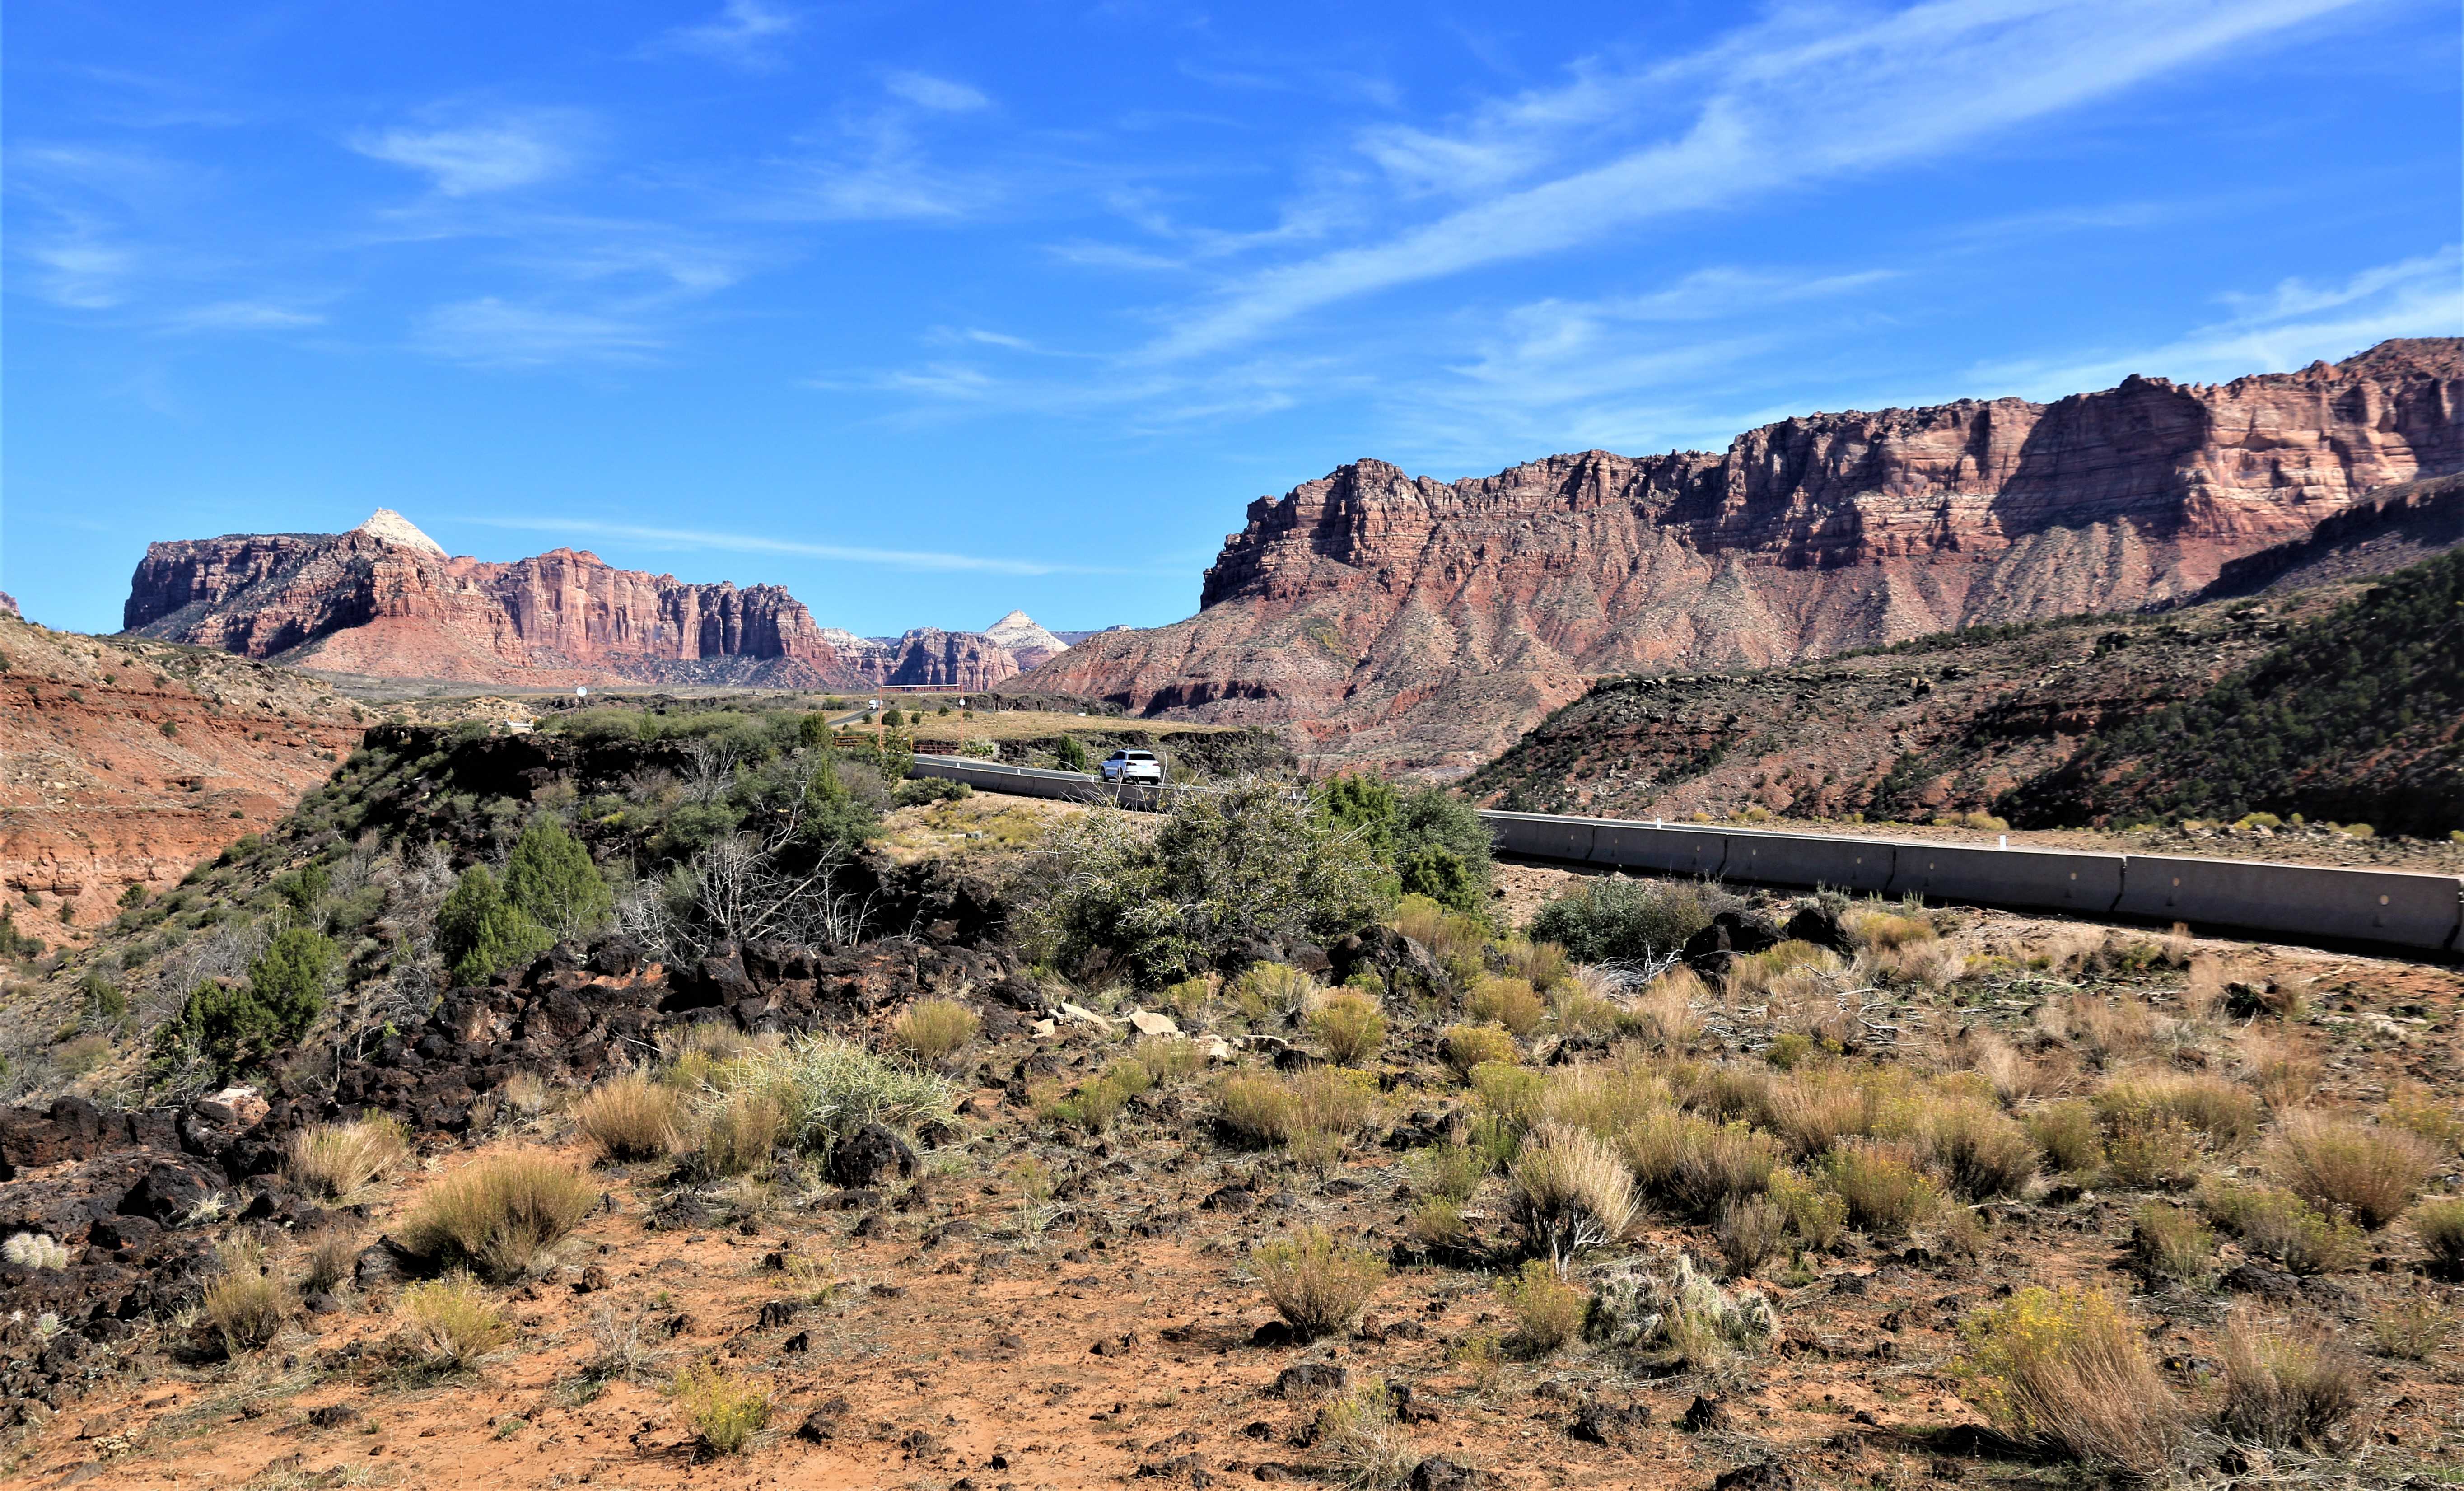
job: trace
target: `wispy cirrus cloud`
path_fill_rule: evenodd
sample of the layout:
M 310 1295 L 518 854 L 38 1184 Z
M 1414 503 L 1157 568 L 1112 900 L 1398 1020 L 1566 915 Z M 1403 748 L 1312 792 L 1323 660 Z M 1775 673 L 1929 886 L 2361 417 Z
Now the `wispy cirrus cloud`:
M 654 52 L 678 52 L 697 55 L 754 72 L 775 71 L 786 65 L 781 48 L 804 24 L 801 12 L 763 0 L 728 0 L 717 15 L 706 23 L 670 30 L 649 48 Z
M 2101 351 L 1979 365 L 1970 376 L 1982 384 L 2041 400 L 2111 384 L 2133 373 L 2160 375 L 2182 381 L 2220 382 L 2254 372 L 2293 370 L 2316 360 L 2341 360 L 2390 337 L 2464 334 L 2464 246 L 2450 245 L 2435 252 L 2370 267 L 2333 283 L 2289 277 L 2264 291 L 2229 293 L 2218 297 L 2230 314 L 2166 342 L 2120 351 Z
M 913 72 L 898 72 L 882 79 L 887 102 L 843 110 L 833 131 L 786 164 L 763 213 L 789 221 L 845 221 L 953 220 L 968 216 L 1013 194 L 1019 188 L 1017 172 L 980 165 L 952 166 L 937 159 L 928 143 L 933 127 L 988 108 L 991 99 L 969 85 Z
M 468 516 L 463 521 L 506 530 L 627 538 L 679 550 L 701 550 L 790 556 L 876 565 L 913 571 L 977 572 L 1016 576 L 1087 575 L 1119 576 L 1158 573 L 1149 568 L 1092 566 L 1055 560 L 818 543 L 726 531 L 656 527 L 554 516 Z
M 300 330 L 325 324 L 328 318 L 323 313 L 252 300 L 226 300 L 194 307 L 172 315 L 166 324 L 171 331 L 200 333 Z
M 460 123 L 431 127 L 405 126 L 353 134 L 346 142 L 356 153 L 428 175 L 435 191 L 447 197 L 469 197 L 531 186 L 561 175 L 576 160 L 578 139 L 586 131 L 586 118 L 571 110 L 535 109 L 503 113 Z
M 1363 133 L 1358 147 L 1382 172 L 1398 212 L 1425 199 L 1452 199 L 1452 207 L 1379 238 L 1237 275 L 1146 349 L 1156 358 L 1199 357 L 1253 339 L 1321 307 L 1384 290 L 1583 246 L 1648 220 L 1737 205 L 1766 193 L 1923 159 L 2114 93 L 2354 4 L 2358 0 L 2255 0 L 2230 7 L 2204 0 L 1937 0 L 1857 22 L 1827 10 L 1787 10 L 1688 55 L 1642 67 L 1580 66 L 1570 82 L 1486 104 L 1449 131 L 1385 127 Z
M 516 368 L 572 362 L 638 362 L 649 359 L 668 344 L 649 318 L 625 308 L 584 309 L 485 296 L 435 306 L 417 321 L 411 344 L 432 357 L 482 366 Z
M 990 107 L 990 98 L 973 85 L 914 71 L 892 71 L 884 79 L 884 88 L 894 97 L 922 108 L 943 113 L 968 113 Z

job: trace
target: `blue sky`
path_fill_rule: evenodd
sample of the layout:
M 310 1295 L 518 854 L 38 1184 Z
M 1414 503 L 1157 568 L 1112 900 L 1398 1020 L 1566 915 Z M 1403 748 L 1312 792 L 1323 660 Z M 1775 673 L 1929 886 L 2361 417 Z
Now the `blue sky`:
M 14 3 L 5 60 L 5 439 L 0 583 L 49 625 L 109 630 L 147 539 L 350 526 L 378 505 L 400 509 L 455 552 L 507 559 L 568 542 L 627 566 L 791 587 L 826 625 L 979 627 L 1015 604 L 1057 627 L 1164 623 L 1194 610 L 1199 574 L 1248 502 L 1367 454 L 1448 478 L 1571 449 L 1718 448 L 1741 428 L 1796 412 L 2108 386 L 2129 371 L 2209 381 L 2347 355 L 2387 336 L 2464 332 L 2458 24 L 2452 0 L 1993 0 L 1930 5 L 1355 5 L 627 3 Z

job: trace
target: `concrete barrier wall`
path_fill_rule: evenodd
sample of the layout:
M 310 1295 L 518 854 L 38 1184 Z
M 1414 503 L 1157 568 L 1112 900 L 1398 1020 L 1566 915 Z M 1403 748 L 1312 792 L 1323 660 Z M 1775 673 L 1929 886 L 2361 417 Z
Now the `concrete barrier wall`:
M 2118 911 L 2151 918 L 2224 924 L 2293 935 L 2458 949 L 2460 880 L 2453 877 L 2228 860 L 2129 855 Z
M 1483 812 L 1501 853 L 1775 886 L 1811 886 L 2088 915 L 2116 915 L 2301 940 L 2328 940 L 2464 954 L 2464 877 L 2175 856 L 2124 855 L 1672 824 L 1527 813 Z M 1092 776 L 1005 765 L 965 757 L 917 756 L 914 774 L 964 781 L 985 790 L 1077 800 L 1116 800 L 1126 806 L 1152 808 L 1179 788 L 1109 787 Z

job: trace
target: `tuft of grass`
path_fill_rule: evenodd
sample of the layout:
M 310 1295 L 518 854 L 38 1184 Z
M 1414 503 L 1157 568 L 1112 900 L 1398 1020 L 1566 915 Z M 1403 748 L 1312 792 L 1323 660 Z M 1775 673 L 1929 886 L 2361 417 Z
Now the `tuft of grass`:
M 1646 1063 L 1627 1059 L 1603 1063 L 1581 1062 L 1552 1071 L 1538 1106 L 1539 1116 L 1548 1122 L 1583 1129 L 1603 1139 L 1612 1141 L 1649 1116 L 1666 1110 L 1671 1098 L 1664 1079 Z
M 2057 1172 L 2069 1174 L 2091 1174 L 2103 1169 L 2106 1151 L 2094 1108 L 2085 1101 L 2072 1100 L 2046 1105 L 2030 1113 L 2025 1121 L 2029 1131 L 2049 1164 Z
M 1197 1041 L 1184 1036 L 1159 1035 L 1142 1038 L 1133 1048 L 1132 1056 L 1157 1083 L 1176 1082 L 1187 1079 L 1205 1067 L 1208 1061 L 1207 1049 Z
M 1619 1022 L 1620 1028 L 1654 1046 L 1670 1050 L 1683 1049 L 1703 1029 L 1700 1010 L 1711 1001 L 1711 993 L 1691 969 L 1680 963 L 1654 979 L 1635 999 Z
M 1825 1185 L 1845 1203 L 1850 1221 L 1862 1230 L 1881 1237 L 1900 1237 L 1939 1213 L 1943 1200 L 1919 1168 L 1914 1147 L 1902 1141 L 1844 1140 L 1824 1156 L 1819 1166 Z
M 2214 1151 L 2227 1154 L 2243 1147 L 2256 1134 L 2263 1115 L 2260 1101 L 2254 1093 L 2224 1078 L 2200 1074 L 2160 1071 L 2135 1072 L 2116 1079 L 2095 1095 L 2094 1104 L 2108 1131 L 2118 1136 L 2176 1122 L 2199 1132 Z
M 1491 976 L 1480 979 L 1472 988 L 1464 1008 L 1475 1021 L 1493 1022 L 1519 1038 L 1527 1038 L 1537 1030 L 1550 1010 L 1528 979 Z
M 1344 989 L 1329 994 L 1308 1020 L 1309 1029 L 1324 1047 L 1330 1060 L 1346 1066 L 1354 1065 L 1375 1054 L 1385 1040 L 1387 1029 L 1380 1003 L 1374 998 L 1357 990 Z
M 1227 1078 L 1219 1092 L 1219 1112 L 1226 1125 L 1264 1143 L 1287 1148 L 1318 1135 L 1340 1141 L 1360 1129 L 1374 1106 L 1375 1085 L 1373 1076 L 1319 1066 L 1287 1076 L 1243 1072 Z
M 1328 1231 L 1309 1226 L 1252 1252 L 1252 1268 L 1275 1308 L 1304 1341 L 1314 1340 L 1344 1328 L 1355 1320 L 1387 1273 L 1387 1263 L 1375 1254 L 1341 1243 Z
M 1645 1194 L 1689 1217 L 1709 1217 L 1730 1199 L 1754 1195 L 1765 1191 L 1783 1161 L 1776 1142 L 1743 1123 L 1716 1124 L 1696 1114 L 1667 1112 L 1651 1115 L 1629 1128 L 1621 1141 L 1622 1155 Z
M 2358 1267 L 2366 1249 L 2361 1231 L 2346 1220 L 2325 1215 L 2290 1191 L 2273 1187 L 2219 1184 L 2204 1186 L 2199 1200 L 2211 1222 L 2236 1237 L 2247 1252 L 2275 1261 L 2296 1274 L 2321 1274 Z
M 2176 1117 L 2158 1117 L 2111 1135 L 2106 1147 L 2106 1170 L 2111 1178 L 2123 1185 L 2178 1189 L 2195 1182 L 2202 1171 L 2207 1153 L 2199 1130 Z
M 1305 971 L 1283 963 L 1258 963 L 1243 971 L 1231 983 L 1229 991 L 1235 1006 L 1253 1020 L 1312 1011 L 1325 993 L 1325 987 Z
M 1552 1353 L 1579 1336 L 1587 1313 L 1588 1296 L 1580 1289 L 1565 1282 L 1548 1263 L 1533 1259 L 1498 1282 L 1498 1293 L 1516 1328 L 1508 1344 L 1518 1354 L 1533 1360 Z
M 2442 1348 L 2453 1332 L 2453 1319 L 2450 1310 L 2437 1300 L 2413 1297 L 2389 1303 L 2378 1311 L 2372 1321 L 2372 1336 L 2381 1353 L 2399 1359 L 2417 1362 L 2429 1360 Z
M 1876 910 L 1854 913 L 1847 918 L 1847 930 L 1854 944 L 1860 948 L 1879 951 L 1895 951 L 1920 943 L 1933 941 L 1938 934 L 1930 922 L 1915 917 Z
M 2268 1156 L 2272 1169 L 2290 1188 L 2324 1210 L 2343 1208 L 2367 1229 L 2380 1229 L 2409 1209 L 2441 1158 L 2430 1143 L 2409 1129 L 2382 1127 L 2319 1113 L 2296 1112 L 2284 1117 Z
M 896 1043 L 915 1060 L 928 1066 L 938 1068 L 977 1039 L 981 1020 L 976 1011 L 957 1001 L 941 997 L 915 1001 L 893 1023 L 891 1034 Z
M 1613 1148 L 1584 1129 L 1549 1124 L 1533 1131 L 1523 1145 L 1507 1176 L 1512 1213 L 1530 1248 L 1545 1253 L 1559 1271 L 1581 1250 L 1618 1239 L 1632 1222 L 1635 1211 L 1632 1176 Z
M 1468 1145 L 1441 1144 L 1419 1151 L 1414 1173 L 1421 1193 L 1459 1204 L 1469 1200 L 1491 1170 L 1491 1156 Z
M 395 1310 L 404 1323 L 407 1343 L 422 1366 L 437 1372 L 466 1370 L 511 1339 L 512 1326 L 480 1285 L 466 1273 L 457 1272 L 440 1279 L 411 1284 L 402 1292 Z
M 694 1130 L 688 1167 L 697 1179 L 707 1180 L 754 1173 L 771 1165 L 774 1151 L 789 1131 L 789 1112 L 781 1093 L 766 1085 L 745 1085 L 717 1096 Z
M 309 1294 L 328 1293 L 352 1280 L 359 1250 L 358 1238 L 339 1227 L 330 1227 L 319 1233 L 305 1253 L 306 1270 L 301 1283 Z
M 1492 1024 L 1458 1024 L 1447 1028 L 1444 1038 L 1444 1061 L 1462 1078 L 1467 1079 L 1474 1068 L 1490 1062 L 1511 1065 L 1519 1060 L 1519 1051 L 1511 1035 L 1500 1026 Z
M 2464 1200 L 2444 1199 L 2424 1202 L 2413 1209 L 2409 1217 L 2414 1229 L 2431 1255 L 2433 1266 L 2440 1273 L 2451 1278 L 2464 1272 Z
M 714 1455 L 731 1455 L 742 1450 L 768 1422 L 773 1402 L 768 1385 L 751 1375 L 727 1371 L 713 1363 L 702 1363 L 681 1370 L 669 1387 L 669 1394 L 702 1447 Z
M 1315 1417 L 1312 1439 L 1327 1452 L 1347 1485 L 1358 1488 L 1389 1488 L 1403 1485 L 1417 1459 L 1397 1420 L 1394 1392 L 1384 1380 L 1366 1378 L 1322 1403 Z
M 513 1151 L 481 1157 L 431 1185 L 403 1225 L 402 1243 L 409 1253 L 436 1264 L 462 1264 L 495 1282 L 514 1280 L 531 1272 L 546 1250 L 573 1230 L 598 1200 L 595 1189 L 573 1165 L 539 1151 Z
M 339 1198 L 356 1192 L 402 1163 L 410 1151 L 404 1126 L 389 1117 L 377 1115 L 348 1123 L 319 1125 L 295 1132 L 285 1149 L 284 1169 L 288 1176 L 305 1189 L 328 1198 Z
M 2165 1464 L 2184 1427 L 2182 1406 L 2147 1358 L 2140 1338 L 2112 1296 L 2096 1289 L 2030 1287 L 1971 1320 L 1962 1332 L 1967 1354 L 1962 1366 L 1975 1400 L 2003 1431 L 2041 1449 L 2138 1473 L 2153 1473 Z
M 685 1099 L 676 1087 L 652 1081 L 646 1073 L 629 1072 L 598 1085 L 580 1101 L 573 1112 L 579 1132 L 604 1161 L 624 1162 L 659 1158 L 672 1151 L 679 1143 L 685 1116 Z
M 1134 1058 L 1124 1058 L 1110 1064 L 1103 1073 L 1081 1082 L 1065 1095 L 1055 1086 L 1048 1089 L 1037 1106 L 1039 1117 L 1093 1134 L 1107 1130 L 1133 1097 L 1152 1089 L 1154 1074 Z
M 1573 964 L 1564 946 L 1552 941 L 1531 941 L 1518 937 L 1507 940 L 1503 949 L 1506 963 L 1512 976 L 1523 979 L 1535 990 L 1544 994 L 1573 978 Z
M 2152 1201 L 2142 1204 L 2133 1214 L 2132 1262 L 2148 1279 L 2196 1280 L 2206 1274 L 2215 1239 L 2191 1212 L 2170 1204 Z
M 1786 1215 L 1789 1233 L 1805 1251 L 1825 1252 L 1835 1248 L 1845 1234 L 1847 1223 L 1847 1204 L 1837 1195 L 1812 1184 L 1793 1171 L 1779 1171 L 1772 1174 L 1768 1195 Z
M 2267 1329 L 2236 1320 L 2227 1332 L 2222 1352 L 2225 1371 L 2220 1425 L 2233 1435 L 2273 1447 L 2334 1448 L 2336 1433 L 2360 1406 L 2363 1389 L 2363 1368 L 2321 1328 Z
M 1943 1102 L 1930 1108 L 1919 1132 L 1925 1159 L 1953 1194 L 1971 1200 L 2020 1195 L 2038 1173 L 2038 1151 L 2024 1129 L 1989 1103 L 1972 1099 Z
M 267 1268 L 262 1248 L 250 1238 L 234 1238 L 218 1250 L 219 1273 L 205 1288 L 202 1308 L 233 1356 L 270 1345 L 290 1314 L 294 1303 L 287 1288 Z

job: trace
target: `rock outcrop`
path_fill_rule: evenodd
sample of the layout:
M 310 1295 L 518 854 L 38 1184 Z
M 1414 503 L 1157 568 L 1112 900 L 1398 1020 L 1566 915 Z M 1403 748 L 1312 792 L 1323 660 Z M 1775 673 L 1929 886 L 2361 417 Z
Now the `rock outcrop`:
M 2041 405 L 2016 399 L 1795 418 L 1741 434 L 1724 453 L 1679 452 L 1639 459 L 1597 450 L 1551 457 L 1487 477 L 1442 483 L 1367 459 L 1255 504 L 1206 576 L 1198 616 L 1162 628 L 1091 638 L 1037 670 L 1037 687 L 1109 699 L 1138 713 L 1296 727 L 1323 761 L 1378 761 L 1450 775 L 1494 753 L 1603 672 L 1770 666 L 1973 624 L 2136 607 L 2196 594 L 2235 559 L 2301 536 L 2380 486 L 2464 471 L 2464 338 L 2389 341 L 2343 362 L 2202 386 L 2132 376 L 2115 388 Z
M 609 565 L 591 553 L 564 548 L 508 563 L 451 556 L 400 515 L 382 509 L 361 527 L 341 535 L 245 535 L 152 544 L 135 573 L 122 619 L 125 631 L 325 671 L 395 679 L 550 686 L 632 682 L 803 688 L 940 686 L 985 689 L 1062 650 L 1056 639 L 1017 611 L 1003 619 L 1004 637 L 924 628 L 887 641 L 819 626 L 803 604 L 778 585 L 698 584 Z

